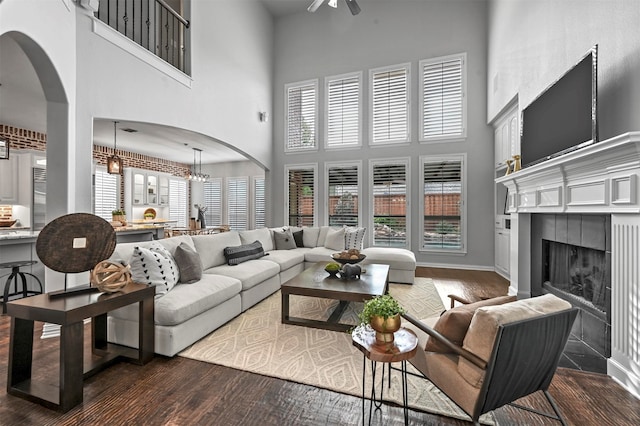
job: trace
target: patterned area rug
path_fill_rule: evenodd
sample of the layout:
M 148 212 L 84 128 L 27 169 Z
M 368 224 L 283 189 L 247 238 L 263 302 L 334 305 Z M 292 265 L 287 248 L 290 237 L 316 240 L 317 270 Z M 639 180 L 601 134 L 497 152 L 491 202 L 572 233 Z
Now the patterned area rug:
M 282 324 L 281 319 L 281 292 L 277 292 L 179 354 L 184 357 L 323 388 L 360 397 L 362 396 L 362 374 L 363 354 L 352 345 L 350 334 Z M 432 281 L 426 278 L 416 278 L 414 285 L 390 284 L 390 292 L 410 313 L 419 318 L 425 318 L 441 312 L 444 308 Z M 468 416 L 426 379 L 408 376 L 409 406 L 419 410 L 461 419 L 470 420 Z M 292 316 L 321 319 L 326 319 L 338 302 L 332 300 L 299 296 L 290 296 L 290 312 Z M 391 390 L 385 386 L 384 399 L 400 404 L 402 400 L 402 391 L 399 372 L 393 372 Z M 355 325 L 358 312 L 363 308 L 361 303 L 351 303 L 343 315 L 341 322 Z M 492 416 L 482 416 L 481 421 L 487 424 L 494 424 Z M 371 372 L 367 363 L 367 392 L 370 388 Z

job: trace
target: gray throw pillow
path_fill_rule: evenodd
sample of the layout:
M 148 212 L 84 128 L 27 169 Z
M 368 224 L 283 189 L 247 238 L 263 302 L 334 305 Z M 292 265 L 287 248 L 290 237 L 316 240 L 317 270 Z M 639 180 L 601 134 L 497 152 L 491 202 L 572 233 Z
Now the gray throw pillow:
M 236 265 L 254 259 L 258 259 L 266 255 L 264 252 L 261 242 L 257 240 L 252 243 L 236 246 L 225 247 L 223 252 L 228 265 Z
M 198 281 L 202 278 L 203 268 L 199 254 L 190 246 L 183 241 L 176 249 L 174 257 L 180 273 L 179 282 L 184 283 L 193 283 Z
M 286 229 L 282 231 L 274 231 L 275 246 L 276 250 L 288 250 L 296 248 L 296 243 L 292 232 L 290 229 Z

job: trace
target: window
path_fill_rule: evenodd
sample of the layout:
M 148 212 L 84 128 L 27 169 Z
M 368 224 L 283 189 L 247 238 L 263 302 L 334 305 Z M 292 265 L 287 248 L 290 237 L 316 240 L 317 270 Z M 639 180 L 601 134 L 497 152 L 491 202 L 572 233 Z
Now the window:
M 373 215 L 373 245 L 391 247 L 409 247 L 408 225 L 409 207 L 408 195 L 410 194 L 409 187 L 410 175 L 409 171 L 410 159 L 386 159 L 384 160 L 372 160 L 370 164 L 370 174 L 373 184 L 371 188 L 372 193 L 370 197 L 372 205 L 370 209 Z
M 205 221 L 208 226 L 218 226 L 222 225 L 222 216 L 223 212 L 222 201 L 222 178 L 214 178 L 203 183 L 204 194 L 204 206 L 206 207 L 205 216 Z
M 304 82 L 291 84 L 285 86 L 286 109 L 285 113 L 286 121 L 286 151 L 293 151 L 309 149 L 316 149 L 317 103 L 317 98 L 318 84 L 317 80 Z
M 466 217 L 464 205 L 465 171 L 465 155 L 460 155 L 445 157 L 421 157 L 421 179 L 424 193 L 422 210 L 424 215 L 423 222 L 423 235 L 422 250 L 455 251 L 462 252 L 465 247 L 465 236 Z
M 112 211 L 118 209 L 119 205 L 119 190 L 120 186 L 119 179 L 119 175 L 111 174 L 107 173 L 106 167 L 96 167 L 94 178 L 95 183 L 94 190 L 94 214 L 110 222 L 112 219 Z
M 187 201 L 188 197 L 187 188 L 187 181 L 183 179 L 175 179 L 171 178 L 169 181 L 169 220 L 177 221 L 174 226 L 183 228 L 187 226 L 187 217 L 188 213 L 187 208 Z M 205 223 L 206 225 L 206 218 Z
M 422 105 L 420 110 L 421 130 L 421 141 L 449 139 L 466 137 L 466 98 L 465 94 L 466 60 L 466 54 L 459 54 L 450 56 L 420 61 L 421 79 L 421 95 Z
M 265 181 L 264 177 L 253 177 L 253 182 L 254 213 L 253 224 L 254 229 L 262 228 L 266 226 L 266 220 L 265 216 L 266 212 L 265 207 Z
M 328 204 L 327 209 L 329 226 L 358 226 L 359 222 L 360 200 L 359 194 L 360 170 L 360 163 L 327 163 L 326 173 L 328 193 Z
M 327 147 L 337 147 L 360 146 L 361 142 L 360 132 L 361 126 L 360 100 L 361 98 L 361 73 L 357 73 L 340 76 L 325 78 L 326 94 L 327 98 L 326 105 L 326 143 Z
M 285 219 L 286 224 L 290 226 L 314 226 L 316 223 L 316 195 L 317 165 L 313 164 L 307 165 L 291 165 L 286 167 L 285 172 L 287 176 L 286 180 L 287 206 L 286 205 L 287 216 Z
M 370 84 L 371 128 L 370 143 L 375 144 L 410 142 L 409 119 L 409 77 L 410 63 L 396 66 L 370 70 Z
M 227 186 L 226 190 L 227 214 L 228 223 L 232 230 L 248 230 L 248 177 L 230 177 L 226 179 Z

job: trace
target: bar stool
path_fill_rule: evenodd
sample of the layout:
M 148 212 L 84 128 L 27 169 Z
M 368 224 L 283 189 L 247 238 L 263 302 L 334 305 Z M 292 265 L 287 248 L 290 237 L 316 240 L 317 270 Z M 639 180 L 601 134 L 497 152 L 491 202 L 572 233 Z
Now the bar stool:
M 20 294 L 25 297 L 43 293 L 43 289 L 41 281 L 34 275 L 30 273 L 21 271 L 20 268 L 25 266 L 29 266 L 37 263 L 37 261 L 29 260 L 25 261 L 19 261 L 0 263 L 0 269 L 4 269 L 11 268 L 11 272 L 5 284 L 2 302 L 2 314 L 6 313 L 6 304 L 9 300 L 9 297 L 20 295 Z M 28 290 L 25 274 L 31 276 L 37 283 L 39 287 L 39 290 Z M 21 278 L 22 290 L 18 292 L 18 278 Z M 10 289 L 12 280 L 14 285 L 12 294 L 10 293 Z

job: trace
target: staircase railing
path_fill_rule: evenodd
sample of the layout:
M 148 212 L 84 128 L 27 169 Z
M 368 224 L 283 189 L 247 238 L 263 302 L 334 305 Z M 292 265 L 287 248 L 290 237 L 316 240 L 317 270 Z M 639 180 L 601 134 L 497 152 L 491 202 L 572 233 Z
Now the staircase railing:
M 100 0 L 96 17 L 128 38 L 153 53 L 181 71 L 187 73 L 188 38 L 189 21 L 184 18 L 163 0 Z

